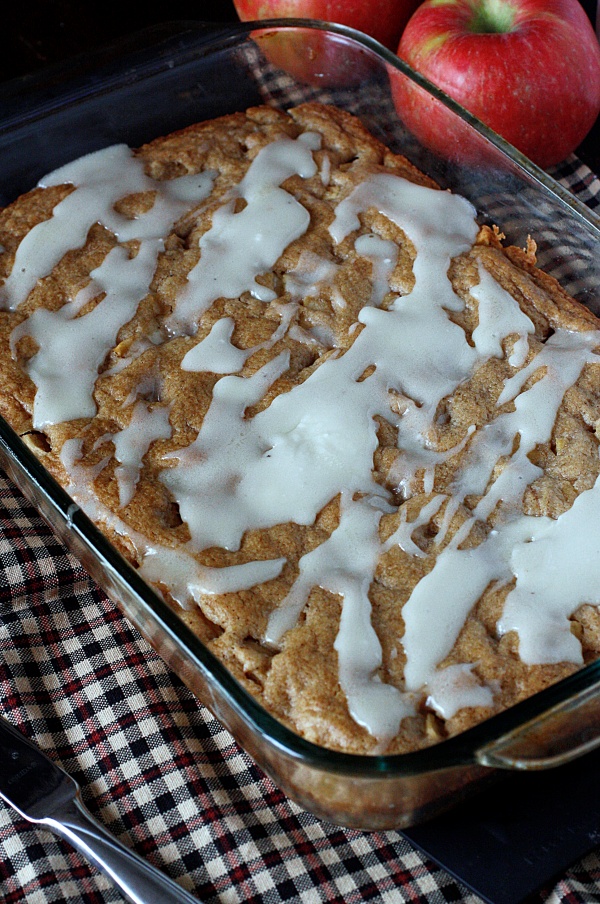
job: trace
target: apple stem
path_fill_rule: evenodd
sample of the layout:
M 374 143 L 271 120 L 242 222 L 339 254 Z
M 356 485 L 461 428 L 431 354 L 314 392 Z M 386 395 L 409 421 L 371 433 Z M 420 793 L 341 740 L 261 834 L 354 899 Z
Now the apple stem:
M 512 31 L 515 17 L 515 10 L 511 3 L 501 0 L 485 0 L 481 4 L 473 5 L 473 14 L 469 26 L 471 32 L 480 34 L 507 33 Z

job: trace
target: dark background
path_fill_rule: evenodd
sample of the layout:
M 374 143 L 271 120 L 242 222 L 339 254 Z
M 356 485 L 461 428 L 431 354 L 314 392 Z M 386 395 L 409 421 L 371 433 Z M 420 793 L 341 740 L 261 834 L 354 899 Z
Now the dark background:
M 123 0 L 107 0 L 100 2 L 72 0 L 18 0 L 14 3 L 5 3 L 2 11 L 0 51 L 0 77 L 4 80 L 33 71 L 83 52 L 98 48 L 123 36 L 160 23 L 185 21 L 238 22 L 232 0 L 196 0 L 192 2 L 181 0 L 172 4 L 146 2 L 142 4 Z
M 149 27 L 172 23 L 196 21 L 223 23 L 238 21 L 232 0 L 178 0 L 177 4 L 138 4 L 120 0 L 105 0 L 101 3 L 66 0 L 19 0 L 15 3 L 5 4 L 2 13 L 2 39 L 0 43 L 0 82 L 43 71 L 44 67 L 61 65 L 68 60 L 112 44 Z M 578 150 L 579 156 L 595 173 L 600 173 L 600 117 L 593 130 Z M 580 0 L 591 18 L 595 22 L 597 0 Z

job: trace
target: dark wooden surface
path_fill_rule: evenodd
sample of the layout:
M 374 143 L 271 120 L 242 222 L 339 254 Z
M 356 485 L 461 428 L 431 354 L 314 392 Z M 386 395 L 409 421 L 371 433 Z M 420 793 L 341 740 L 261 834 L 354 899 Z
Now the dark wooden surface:
M 197 0 L 190 2 L 183 0 L 166 9 L 162 4 L 155 6 L 148 3 L 141 5 L 129 3 L 125 0 L 105 0 L 101 3 L 81 3 L 74 0 L 28 0 L 20 3 L 5 4 L 2 19 L 2 43 L 0 57 L 0 81 L 36 72 L 99 48 L 149 26 L 172 22 L 198 21 L 213 22 L 236 22 L 237 18 L 232 0 Z M 578 150 L 579 156 L 596 173 L 600 173 L 600 118 Z M 581 0 L 591 18 L 595 15 L 596 0 Z

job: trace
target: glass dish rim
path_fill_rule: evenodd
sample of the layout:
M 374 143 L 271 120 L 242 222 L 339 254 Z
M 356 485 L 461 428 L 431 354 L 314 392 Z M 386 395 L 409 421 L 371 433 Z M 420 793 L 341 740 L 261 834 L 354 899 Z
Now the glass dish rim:
M 574 699 L 578 693 L 600 686 L 600 659 L 530 697 L 459 734 L 412 752 L 400 754 L 356 754 L 331 749 L 305 739 L 268 712 L 185 624 L 160 596 L 121 555 L 43 466 L 4 419 L 0 416 L 0 451 L 27 476 L 33 486 L 49 500 L 53 509 L 84 543 L 98 554 L 112 571 L 116 571 L 145 607 L 149 607 L 162 629 L 184 647 L 195 667 L 208 672 L 244 719 L 266 739 L 288 757 L 329 772 L 368 779 L 396 778 L 463 765 L 476 764 L 478 751 L 487 743 L 494 742 L 514 730 L 521 729 L 556 706 Z M 175 50 L 180 53 L 194 51 L 197 56 L 222 51 L 250 38 L 253 31 L 302 30 L 326 32 L 356 43 L 418 84 L 448 107 L 497 148 L 530 178 L 538 182 L 600 237 L 600 218 L 559 183 L 380 43 L 355 29 L 325 21 L 299 18 L 276 18 L 226 25 L 200 21 L 173 23 L 186 30 L 164 39 L 167 44 L 173 37 L 190 43 Z M 114 71 L 94 86 L 76 80 L 43 102 L 33 103 L 24 111 L 0 122 L 0 131 L 16 129 L 102 93 L 123 87 L 123 71 Z M 128 77 L 137 80 L 158 75 L 168 65 L 163 58 L 149 57 L 145 47 L 133 69 L 128 69 Z M 3 90 L 16 90 L 21 79 L 16 79 Z M 35 90 L 37 79 L 28 83 L 28 90 Z

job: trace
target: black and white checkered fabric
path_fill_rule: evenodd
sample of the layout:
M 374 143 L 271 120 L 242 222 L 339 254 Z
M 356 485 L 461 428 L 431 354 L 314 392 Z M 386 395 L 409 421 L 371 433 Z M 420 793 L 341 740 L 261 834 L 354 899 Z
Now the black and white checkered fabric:
M 112 605 L 7 478 L 0 474 L 0 691 L 3 713 L 79 781 L 87 807 L 115 835 L 208 904 L 325 904 L 356 904 L 360 902 L 434 904 L 449 902 L 479 904 L 480 899 L 422 856 L 398 832 L 364 833 L 325 824 L 287 799 L 258 768 Z M 122 900 L 110 884 L 65 843 L 46 832 L 34 828 L 0 804 L 0 900 L 6 904 L 106 904 Z M 581 904 L 599 900 L 600 856 L 594 852 L 538 896 L 536 904 Z M 552 174 L 593 209 L 600 205 L 600 181 L 573 156 Z

